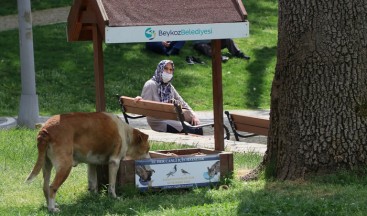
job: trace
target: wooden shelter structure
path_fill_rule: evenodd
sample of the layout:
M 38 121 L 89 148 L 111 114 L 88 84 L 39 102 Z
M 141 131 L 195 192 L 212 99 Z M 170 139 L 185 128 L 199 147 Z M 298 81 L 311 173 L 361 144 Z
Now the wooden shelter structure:
M 67 29 L 68 41 L 93 41 L 94 57 L 94 71 L 96 91 L 96 111 L 105 111 L 104 80 L 104 69 L 102 43 L 131 43 L 135 42 L 193 40 L 212 40 L 212 74 L 214 119 L 215 125 L 215 150 L 224 151 L 223 115 L 222 75 L 221 60 L 221 45 L 219 39 L 249 37 L 249 24 L 247 20 L 247 13 L 241 0 L 156 0 L 152 1 L 148 0 L 130 1 L 132 0 L 74 0 L 68 18 Z

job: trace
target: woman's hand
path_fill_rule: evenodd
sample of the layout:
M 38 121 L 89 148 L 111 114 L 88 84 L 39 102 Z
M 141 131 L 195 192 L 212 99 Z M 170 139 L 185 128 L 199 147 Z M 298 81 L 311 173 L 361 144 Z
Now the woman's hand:
M 134 101 L 135 103 L 143 99 L 142 98 L 141 96 L 138 96 L 134 98 Z
M 200 124 L 200 122 L 199 118 L 195 115 L 192 117 L 191 124 L 191 125 L 195 126 Z
M 170 46 L 170 42 L 166 41 L 162 41 L 162 45 L 165 47 L 169 47 Z

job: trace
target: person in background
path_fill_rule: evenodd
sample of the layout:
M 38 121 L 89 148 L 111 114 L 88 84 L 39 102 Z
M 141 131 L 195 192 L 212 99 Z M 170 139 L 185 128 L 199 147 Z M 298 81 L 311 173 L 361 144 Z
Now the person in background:
M 230 54 L 233 56 L 247 60 L 251 59 L 250 58 L 250 57 L 244 54 L 238 47 L 232 39 L 221 39 L 221 49 L 227 48 Z M 200 41 L 195 41 L 193 42 L 194 46 L 194 49 L 207 56 L 210 57 L 212 56 L 211 41 L 209 40 L 198 40 Z M 222 56 L 222 62 L 224 62 L 228 61 L 229 58 L 226 56 Z
M 179 94 L 171 83 L 173 79 L 174 73 L 174 65 L 173 61 L 169 60 L 162 60 L 158 64 L 153 77 L 145 83 L 142 91 L 141 96 L 137 96 L 134 101 L 138 103 L 141 100 L 148 100 L 162 102 L 167 103 L 171 103 L 173 99 L 178 102 L 182 105 L 182 108 L 186 110 L 185 120 L 192 125 L 200 125 L 200 120 L 192 109 L 183 99 Z M 164 120 L 151 117 L 147 117 L 147 121 L 152 130 L 160 132 L 178 133 L 182 133 L 183 129 L 182 125 L 180 121 L 168 120 Z M 198 129 L 189 129 L 188 133 L 203 135 L 202 127 Z
M 178 55 L 185 43 L 185 41 L 164 41 L 160 42 L 147 42 L 146 45 L 146 49 L 157 53 L 169 56 L 172 55 Z

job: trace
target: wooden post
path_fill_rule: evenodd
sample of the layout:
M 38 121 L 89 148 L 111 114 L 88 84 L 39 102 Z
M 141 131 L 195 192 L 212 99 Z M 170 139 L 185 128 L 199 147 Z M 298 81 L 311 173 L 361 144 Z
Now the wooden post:
M 221 53 L 221 40 L 211 40 L 212 54 L 212 78 L 213 98 L 214 120 L 214 132 L 215 146 L 215 150 L 224 151 L 224 139 L 223 124 L 224 126 L 223 119 L 223 103 L 222 80 L 222 76 Z
M 94 60 L 94 72 L 95 78 L 96 100 L 96 111 L 98 112 L 105 111 L 106 108 L 104 90 L 104 73 L 103 54 L 102 43 L 103 39 L 102 36 L 98 30 L 97 24 L 94 24 L 92 29 L 93 33 L 93 38 Z
M 99 112 L 105 111 L 105 105 L 104 84 L 104 74 L 103 53 L 102 44 L 103 40 L 102 36 L 98 30 L 97 24 L 94 24 L 92 28 L 93 36 L 94 63 L 95 88 L 96 98 L 96 111 Z M 97 165 L 97 182 L 99 191 L 103 189 L 106 184 L 108 184 L 108 165 Z

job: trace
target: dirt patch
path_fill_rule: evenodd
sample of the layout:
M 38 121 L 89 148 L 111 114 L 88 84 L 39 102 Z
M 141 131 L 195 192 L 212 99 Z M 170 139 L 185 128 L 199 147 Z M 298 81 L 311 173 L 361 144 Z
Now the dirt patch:
M 251 169 L 237 169 L 235 173 L 235 178 L 237 179 L 238 177 L 238 179 L 247 174 L 250 173 Z

